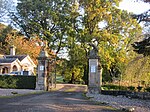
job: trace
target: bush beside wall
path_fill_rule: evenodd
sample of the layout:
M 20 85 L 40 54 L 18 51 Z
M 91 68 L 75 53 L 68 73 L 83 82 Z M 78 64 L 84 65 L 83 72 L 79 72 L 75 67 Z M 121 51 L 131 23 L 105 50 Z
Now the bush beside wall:
M 105 85 L 102 85 L 102 90 L 127 90 L 127 87 L 126 86 L 122 86 L 116 85 L 109 84 Z
M 12 76 L 8 75 L 0 75 L 0 88 L 5 88 L 20 89 L 35 89 L 36 85 L 36 76 L 22 76 L 16 75 Z

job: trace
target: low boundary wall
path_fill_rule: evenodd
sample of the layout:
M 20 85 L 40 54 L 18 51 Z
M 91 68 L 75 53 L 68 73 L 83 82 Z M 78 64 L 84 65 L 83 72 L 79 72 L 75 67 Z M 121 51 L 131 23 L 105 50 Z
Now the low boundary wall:
M 103 90 L 102 89 L 101 94 L 107 95 L 111 95 L 118 96 L 120 95 L 131 98 L 135 98 L 147 100 L 150 100 L 150 92 L 139 92 L 125 91 L 113 91 Z

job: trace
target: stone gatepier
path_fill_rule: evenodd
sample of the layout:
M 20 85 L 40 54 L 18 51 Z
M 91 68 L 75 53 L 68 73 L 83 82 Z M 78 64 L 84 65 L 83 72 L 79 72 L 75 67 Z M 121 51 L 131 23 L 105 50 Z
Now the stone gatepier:
M 40 90 L 44 90 L 47 91 L 48 89 L 47 81 L 47 77 L 48 67 L 47 68 L 48 64 L 48 58 L 49 56 L 46 50 L 42 49 L 39 55 L 38 60 L 38 66 L 37 73 L 38 75 L 37 80 L 36 89 Z
M 101 82 L 102 84 L 101 79 L 102 81 L 101 76 L 101 70 L 102 70 L 100 65 L 99 62 L 99 57 L 97 53 L 98 53 L 98 50 L 96 46 L 92 44 L 91 46 L 94 48 L 90 51 L 89 60 L 89 77 L 88 81 L 89 79 L 88 83 L 89 81 L 88 86 L 88 91 L 89 93 L 98 94 L 101 92 L 101 88 L 100 90 L 101 86 Z

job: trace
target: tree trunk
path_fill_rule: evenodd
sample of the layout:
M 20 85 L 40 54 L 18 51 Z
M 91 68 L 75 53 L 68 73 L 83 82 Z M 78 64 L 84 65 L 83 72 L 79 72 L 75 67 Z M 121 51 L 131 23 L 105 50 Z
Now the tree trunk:
M 74 84 L 75 82 L 75 76 L 74 72 L 72 72 L 71 81 L 70 79 L 69 83 Z

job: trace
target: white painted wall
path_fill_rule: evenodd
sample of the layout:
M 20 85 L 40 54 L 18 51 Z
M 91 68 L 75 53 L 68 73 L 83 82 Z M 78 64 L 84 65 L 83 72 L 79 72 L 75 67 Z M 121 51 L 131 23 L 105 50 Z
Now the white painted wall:
M 35 67 L 32 62 L 31 62 L 29 58 L 31 57 L 27 57 L 25 58 L 21 61 L 22 69 L 23 72 L 24 70 L 23 66 L 27 66 L 27 71 L 29 71 L 29 75 L 32 75 L 30 74 L 34 73 L 34 67 Z

